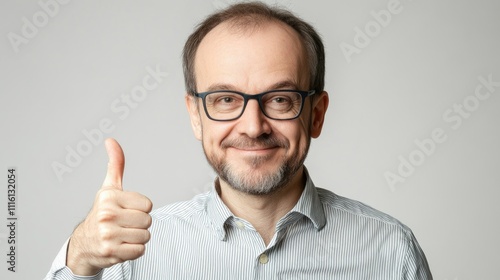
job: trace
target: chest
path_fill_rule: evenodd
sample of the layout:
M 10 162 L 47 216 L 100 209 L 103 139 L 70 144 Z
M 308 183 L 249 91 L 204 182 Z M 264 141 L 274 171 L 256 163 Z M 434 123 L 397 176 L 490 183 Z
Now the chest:
M 400 279 L 401 266 L 397 259 L 403 259 L 382 240 L 375 238 L 357 238 L 355 232 L 346 233 L 328 228 L 318 231 L 313 227 L 297 223 L 285 231 L 277 233 L 267 248 L 258 232 L 242 228 L 227 228 L 224 240 L 220 240 L 210 229 L 193 229 L 174 236 L 165 233 L 154 237 L 144 256 L 132 263 L 132 279 L 155 279 L 266 279 L 381 279 L 385 280 Z

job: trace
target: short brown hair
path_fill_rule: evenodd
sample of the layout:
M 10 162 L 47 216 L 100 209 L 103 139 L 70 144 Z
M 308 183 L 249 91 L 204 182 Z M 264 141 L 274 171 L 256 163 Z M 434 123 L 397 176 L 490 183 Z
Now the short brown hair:
M 207 17 L 204 21 L 199 24 L 195 30 L 189 37 L 185 44 L 183 52 L 183 68 L 185 81 L 185 85 L 187 93 L 193 95 L 197 90 L 194 63 L 197 50 L 199 45 L 204 37 L 214 28 L 220 24 L 227 21 L 233 21 L 239 26 L 259 25 L 263 20 L 270 21 L 276 20 L 284 23 L 293 28 L 301 36 L 308 57 L 310 76 L 310 89 L 314 89 L 317 92 L 322 92 L 324 88 L 325 62 L 324 47 L 321 39 L 319 35 L 312 26 L 293 14 L 289 11 L 278 7 L 272 7 L 260 2 L 250 2 L 248 3 L 240 3 L 232 5 Z

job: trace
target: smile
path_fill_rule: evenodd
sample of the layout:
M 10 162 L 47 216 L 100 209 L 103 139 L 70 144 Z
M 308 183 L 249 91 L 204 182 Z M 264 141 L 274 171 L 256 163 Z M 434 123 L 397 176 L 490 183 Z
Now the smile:
M 252 155 L 268 155 L 271 153 L 273 153 L 279 149 L 279 147 L 237 147 L 231 146 L 233 147 L 228 147 L 229 150 L 233 150 L 239 153 L 242 153 Z

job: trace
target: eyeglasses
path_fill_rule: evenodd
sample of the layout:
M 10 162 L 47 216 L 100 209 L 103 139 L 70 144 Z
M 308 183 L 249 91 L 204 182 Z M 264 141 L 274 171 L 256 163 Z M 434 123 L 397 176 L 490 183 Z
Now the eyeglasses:
M 267 117 L 274 120 L 291 120 L 296 118 L 301 114 L 306 96 L 307 97 L 315 94 L 315 90 L 306 91 L 292 90 L 273 90 L 254 95 L 251 95 L 235 91 L 227 90 L 221 90 L 217 91 L 213 91 L 193 94 L 197 97 L 202 98 L 204 109 L 209 119 L 217 121 L 231 121 L 239 118 L 243 113 L 249 100 L 253 99 L 257 100 L 262 113 Z

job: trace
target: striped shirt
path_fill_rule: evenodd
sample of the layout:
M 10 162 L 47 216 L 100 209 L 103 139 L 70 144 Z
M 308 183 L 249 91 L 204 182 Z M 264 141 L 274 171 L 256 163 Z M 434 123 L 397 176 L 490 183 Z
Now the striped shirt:
M 411 230 L 397 220 L 362 203 L 336 195 L 330 191 L 315 187 L 308 175 L 307 183 L 297 204 L 277 223 L 274 237 L 267 246 L 259 234 L 250 223 L 232 214 L 220 198 L 214 186 L 211 191 L 196 196 L 190 201 L 175 203 L 158 209 L 152 212 L 151 240 L 147 244 L 145 255 L 135 260 L 115 265 L 92 277 L 76 277 L 65 265 L 67 243 L 63 246 L 45 279 L 208 279 L 227 280 L 262 279 L 332 279 L 343 280 L 366 279 L 388 280 L 413 279 L 432 279 L 426 258 Z

